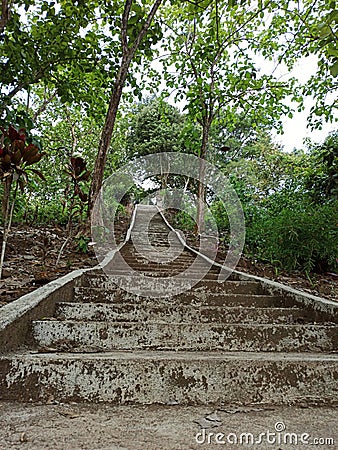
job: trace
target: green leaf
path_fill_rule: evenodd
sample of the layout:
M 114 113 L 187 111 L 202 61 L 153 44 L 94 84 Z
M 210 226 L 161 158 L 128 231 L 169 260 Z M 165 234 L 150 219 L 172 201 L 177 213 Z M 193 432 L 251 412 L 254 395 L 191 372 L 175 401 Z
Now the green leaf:
M 128 25 L 136 25 L 134 24 L 138 23 L 139 19 L 139 17 L 140 16 L 134 15 L 128 19 Z
M 328 25 L 324 24 L 322 24 L 318 26 L 319 31 L 319 35 L 320 39 L 324 39 L 331 35 L 331 29 Z
M 338 75 L 338 59 L 330 68 L 330 72 L 333 77 L 337 77 Z
M 327 53 L 329 56 L 338 57 L 338 49 L 337 49 L 333 47 L 329 47 L 327 50 Z

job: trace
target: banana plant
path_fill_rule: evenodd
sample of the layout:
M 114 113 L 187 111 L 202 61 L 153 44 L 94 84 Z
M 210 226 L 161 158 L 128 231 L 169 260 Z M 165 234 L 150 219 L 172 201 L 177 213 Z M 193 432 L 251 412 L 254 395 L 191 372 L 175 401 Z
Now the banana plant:
M 2 203 L 2 210 L 4 227 L 3 228 L 3 239 L 0 260 L 0 278 L 1 280 L 6 247 L 11 226 L 14 209 L 18 188 L 23 192 L 29 180 L 29 172 L 34 173 L 44 180 L 43 174 L 38 170 L 30 167 L 39 162 L 44 155 L 41 151 L 38 145 L 28 141 L 26 131 L 22 128 L 18 130 L 11 125 L 7 129 L 0 128 L 1 132 L 0 161 L 0 179 L 4 184 L 4 189 Z M 11 204 L 10 200 L 10 195 L 14 184 L 14 190 Z

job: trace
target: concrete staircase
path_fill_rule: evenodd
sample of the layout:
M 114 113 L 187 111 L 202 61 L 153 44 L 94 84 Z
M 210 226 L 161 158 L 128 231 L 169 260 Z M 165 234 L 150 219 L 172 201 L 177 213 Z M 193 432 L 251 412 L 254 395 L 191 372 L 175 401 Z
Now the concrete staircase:
M 91 401 L 119 403 L 209 404 L 230 403 L 244 404 L 262 402 L 272 404 L 310 403 L 331 404 L 337 402 L 338 359 L 337 354 L 337 325 L 329 313 L 295 303 L 289 295 L 270 295 L 260 281 L 245 280 L 235 272 L 223 283 L 218 282 L 220 267 L 214 264 L 210 269 L 205 259 L 185 248 L 154 207 L 138 206 L 131 237 L 104 270 L 87 271 L 83 276 L 81 286 L 75 288 L 72 301 L 64 301 L 60 298 L 51 317 L 43 317 L 31 323 L 35 348 L 17 350 L 0 358 L 0 393 L 2 398 L 34 401 L 52 398 L 61 401 Z M 144 242 L 149 238 L 150 247 L 145 247 Z M 178 287 L 181 292 L 176 295 L 172 295 Z

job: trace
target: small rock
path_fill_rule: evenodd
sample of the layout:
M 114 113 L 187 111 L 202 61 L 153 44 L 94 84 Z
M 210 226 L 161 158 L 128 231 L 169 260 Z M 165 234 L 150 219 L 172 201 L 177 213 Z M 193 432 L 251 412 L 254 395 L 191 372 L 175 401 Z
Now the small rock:
M 80 415 L 75 413 L 71 411 L 60 411 L 59 414 L 70 419 L 72 419 L 80 417 Z
M 12 275 L 12 271 L 9 270 L 4 268 L 2 271 L 2 278 L 7 278 L 11 276 Z
M 199 424 L 201 428 L 205 429 L 217 427 L 221 426 L 223 423 L 217 414 L 217 411 L 213 412 L 200 419 L 193 421 L 198 424 Z
M 205 418 L 210 421 L 219 422 L 221 422 L 221 420 L 217 414 L 217 411 L 216 411 L 211 414 L 207 415 Z
M 26 432 L 23 432 L 20 437 L 20 442 L 24 443 L 27 442 L 28 442 L 28 438 L 27 437 Z
M 47 405 L 51 405 L 55 404 L 55 399 L 53 395 L 50 395 L 47 400 L 46 403 Z
M 179 402 L 176 400 L 172 399 L 168 401 L 167 404 L 169 406 L 174 406 L 179 405 Z

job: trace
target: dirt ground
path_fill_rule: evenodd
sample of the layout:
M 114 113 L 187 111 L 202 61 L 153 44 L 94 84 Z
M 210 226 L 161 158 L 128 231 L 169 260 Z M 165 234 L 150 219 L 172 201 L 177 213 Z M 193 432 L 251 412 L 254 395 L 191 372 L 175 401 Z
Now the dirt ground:
M 66 244 L 59 258 L 60 250 L 67 238 L 67 233 L 65 229 L 59 226 L 38 227 L 30 226 L 14 226 L 11 231 L 6 250 L 3 276 L 0 282 L 0 307 L 41 286 L 74 270 L 92 267 L 99 263 L 90 244 L 90 230 L 78 230 Z M 116 229 L 118 235 L 116 239 L 121 239 L 128 227 L 128 220 L 124 220 Z M 3 240 L 0 235 L 0 245 Z
M 204 448 L 209 449 L 238 449 L 242 448 L 263 449 L 280 449 L 284 450 L 308 448 L 338 449 L 338 408 L 328 408 L 260 407 L 225 407 L 215 412 L 212 408 L 153 405 L 155 406 L 124 406 L 73 404 L 41 405 L 10 403 L 0 403 L 0 449 L 47 450 L 76 450 L 80 449 L 99 450 L 187 450 Z

